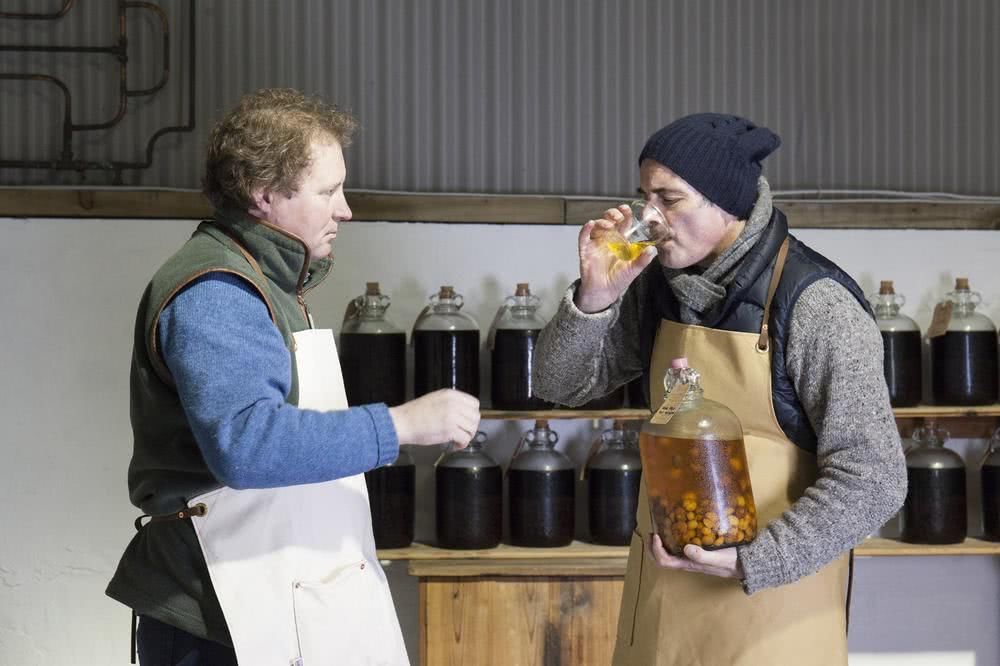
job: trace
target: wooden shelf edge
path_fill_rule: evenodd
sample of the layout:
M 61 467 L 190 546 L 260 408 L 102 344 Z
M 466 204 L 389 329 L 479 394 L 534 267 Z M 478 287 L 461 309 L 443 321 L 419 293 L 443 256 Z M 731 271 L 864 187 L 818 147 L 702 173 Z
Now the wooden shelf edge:
M 575 559 L 614 559 L 627 557 L 628 546 L 603 546 L 574 540 L 569 546 L 553 548 L 534 548 L 514 546 L 507 544 L 502 544 L 496 548 L 481 550 L 455 550 L 445 549 L 422 543 L 415 543 L 406 548 L 378 550 L 379 560 L 482 560 L 486 561 L 507 560 L 559 561 Z
M 356 221 L 385 221 L 490 224 L 535 224 L 579 226 L 589 219 L 600 216 L 605 209 L 628 198 L 516 194 L 430 193 L 353 190 L 346 193 Z M 139 188 L 14 187 L 0 187 L 0 217 L 134 218 L 203 219 L 212 214 L 211 205 L 198 190 Z M 924 202 L 849 202 L 783 201 L 776 202 L 788 215 L 791 228 L 856 229 L 1000 229 L 1000 205 L 985 203 Z
M 500 420 L 568 419 L 609 419 L 632 420 L 645 420 L 649 418 L 651 412 L 646 409 L 587 410 L 573 409 L 529 410 L 518 411 L 489 409 L 482 409 L 480 413 L 483 419 Z
M 613 558 L 576 558 L 557 560 L 519 559 L 481 560 L 410 560 L 408 566 L 408 574 L 423 578 L 442 577 L 520 576 L 543 577 L 623 577 L 627 566 L 627 557 Z
M 481 410 L 482 419 L 501 420 L 565 419 L 602 419 L 644 420 L 649 417 L 650 411 L 644 408 L 640 409 L 585 410 L 577 409 L 521 410 L 502 410 L 489 408 Z M 989 405 L 961 407 L 924 405 L 906 408 L 897 408 L 892 411 L 896 419 L 929 418 L 1000 418 L 1000 404 Z
M 907 408 L 897 408 L 893 410 L 896 418 L 990 418 L 1000 416 L 1000 403 L 991 405 L 971 406 L 945 406 L 923 405 Z
M 600 546 L 575 540 L 570 546 L 559 548 L 525 548 L 502 544 L 498 548 L 474 551 L 449 550 L 418 543 L 406 548 L 379 550 L 379 560 L 392 561 L 463 563 L 457 568 L 467 570 L 495 570 L 498 565 L 484 563 L 505 563 L 526 570 L 532 568 L 540 570 L 563 567 L 575 562 L 577 567 L 588 568 L 593 572 L 600 570 L 602 561 L 608 564 L 607 571 L 614 571 L 620 562 L 623 571 L 629 547 Z M 937 545 L 909 544 L 895 539 L 873 537 L 867 539 L 855 549 L 855 555 L 863 557 L 906 556 L 1000 556 L 1000 542 L 992 542 L 977 538 L 969 538 L 959 544 Z
M 1000 556 L 1000 542 L 991 542 L 976 538 L 968 538 L 963 542 L 958 544 L 936 545 L 912 544 L 903 542 L 897 539 L 878 538 L 874 537 L 867 539 L 855 549 L 855 555 L 869 557 L 894 556 Z

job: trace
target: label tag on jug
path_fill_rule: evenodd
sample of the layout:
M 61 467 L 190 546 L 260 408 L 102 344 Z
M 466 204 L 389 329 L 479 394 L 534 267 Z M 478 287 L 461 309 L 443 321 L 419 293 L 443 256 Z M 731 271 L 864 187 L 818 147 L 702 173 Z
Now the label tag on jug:
M 931 323 L 927 331 L 927 337 L 932 338 L 941 336 L 945 334 L 950 323 L 953 306 L 953 302 L 949 300 L 938 303 L 935 307 Z
M 670 392 L 666 399 L 655 412 L 650 419 L 650 423 L 661 425 L 667 424 L 671 420 L 688 391 L 689 384 L 677 384 Z

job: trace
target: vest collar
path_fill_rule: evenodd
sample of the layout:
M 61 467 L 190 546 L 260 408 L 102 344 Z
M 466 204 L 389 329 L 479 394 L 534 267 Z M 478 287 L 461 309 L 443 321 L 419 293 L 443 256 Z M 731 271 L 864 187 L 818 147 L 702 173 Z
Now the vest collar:
M 331 271 L 333 260 L 329 257 L 312 262 L 309 251 L 301 238 L 267 222 L 254 217 L 245 212 L 229 209 L 217 211 L 212 222 L 233 240 L 237 241 L 257 261 L 266 277 L 276 283 L 283 291 L 301 293 L 318 285 Z
M 709 311 L 705 313 L 701 325 L 712 328 L 726 317 L 733 307 L 746 300 L 755 300 L 751 291 L 761 282 L 760 277 L 772 266 L 781 244 L 788 235 L 787 219 L 779 209 L 774 208 L 769 222 L 761 237 L 745 256 L 735 276 L 728 286 L 725 298 Z

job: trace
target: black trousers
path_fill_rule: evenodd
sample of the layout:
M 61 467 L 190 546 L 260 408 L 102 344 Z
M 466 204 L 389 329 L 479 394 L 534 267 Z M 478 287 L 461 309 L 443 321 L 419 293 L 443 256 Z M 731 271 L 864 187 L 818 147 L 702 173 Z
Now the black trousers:
M 213 641 L 198 637 L 182 630 L 149 617 L 140 615 L 136 635 L 138 657 L 140 666 L 237 666 L 237 661 L 234 649 Z

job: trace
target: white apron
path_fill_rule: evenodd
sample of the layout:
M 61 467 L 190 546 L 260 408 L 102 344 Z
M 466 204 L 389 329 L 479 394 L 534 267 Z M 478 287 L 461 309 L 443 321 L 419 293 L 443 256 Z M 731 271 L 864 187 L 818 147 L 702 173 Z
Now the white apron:
M 365 477 L 360 475 L 328 482 L 271 489 L 234 490 L 226 486 L 192 499 L 190 505 L 205 504 L 206 515 L 191 518 L 241 666 L 409 665 L 408 659 L 386 578 L 376 556 Z M 319 410 L 347 409 L 347 401 L 333 334 L 330 329 L 309 329 L 294 334 L 300 408 Z

